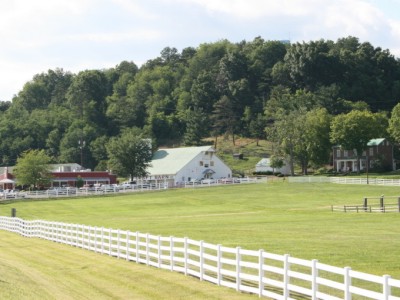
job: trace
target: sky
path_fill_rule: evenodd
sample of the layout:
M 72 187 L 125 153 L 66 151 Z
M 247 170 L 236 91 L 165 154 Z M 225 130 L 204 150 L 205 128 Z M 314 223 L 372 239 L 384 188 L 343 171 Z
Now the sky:
M 373 46 L 389 50 L 391 54 L 400 59 L 400 0 L 34 0 L 0 1 L 0 100 L 9 101 L 22 90 L 25 83 L 33 79 L 34 75 L 59 68 L 76 74 L 80 71 L 92 69 L 105 69 L 114 67 L 124 60 L 132 61 L 140 67 L 146 60 L 157 58 L 164 47 L 176 47 L 179 52 L 186 47 L 197 47 L 204 43 L 212 43 L 225 38 L 234 43 L 245 40 L 250 41 L 259 36 L 266 40 L 290 40 L 292 43 L 322 39 L 335 41 L 339 38 L 350 36 L 358 37 L 361 42 L 370 42 Z

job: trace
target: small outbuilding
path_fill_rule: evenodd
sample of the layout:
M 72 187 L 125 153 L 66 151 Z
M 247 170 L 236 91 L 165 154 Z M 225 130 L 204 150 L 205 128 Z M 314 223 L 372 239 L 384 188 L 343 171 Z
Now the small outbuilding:
M 15 181 L 14 177 L 10 172 L 8 167 L 2 167 L 0 171 L 0 188 L 4 189 L 14 189 L 15 185 Z
M 256 164 L 255 168 L 255 172 L 267 172 L 280 173 L 285 175 L 289 175 L 291 174 L 290 167 L 288 163 L 285 163 L 283 167 L 281 168 L 274 168 L 270 166 L 271 162 L 270 158 L 263 158 Z

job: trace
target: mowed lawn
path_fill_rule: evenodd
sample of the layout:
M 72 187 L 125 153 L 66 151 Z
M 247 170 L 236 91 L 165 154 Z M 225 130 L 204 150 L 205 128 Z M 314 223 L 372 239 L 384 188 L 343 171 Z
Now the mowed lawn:
M 355 213 L 332 212 L 331 205 L 362 204 L 365 196 L 377 197 L 383 194 L 387 196 L 400 196 L 400 187 L 323 184 L 275 182 L 270 183 L 190 189 L 181 189 L 158 192 L 123 194 L 115 196 L 22 202 L 0 205 L 0 215 L 10 215 L 11 208 L 16 208 L 18 217 L 31 220 L 40 219 L 151 233 L 155 235 L 185 237 L 231 247 L 239 246 L 245 249 L 259 249 L 278 254 L 289 254 L 295 257 L 306 259 L 317 259 L 321 262 L 340 267 L 349 266 L 356 270 L 378 275 L 388 274 L 400 280 L 400 261 L 398 257 L 400 246 L 400 213 Z M 0 251 L 12 251 L 19 246 L 12 234 L 0 232 Z M 49 257 L 56 257 L 58 252 L 72 247 L 43 241 L 39 242 L 48 245 L 57 245 L 57 249 L 44 254 Z M 150 270 L 155 278 L 162 278 L 165 285 L 165 274 L 171 273 L 142 266 Z M 4 262 L 0 253 L 0 270 L 7 271 L 7 264 L 12 266 L 14 262 Z M 113 259 L 118 265 L 125 264 L 135 272 L 136 264 Z M 29 247 L 30 239 L 23 239 L 21 247 L 26 247 L 26 253 L 36 250 Z M 103 256 L 94 253 L 90 255 L 94 265 L 97 258 L 102 265 Z M 84 250 L 72 248 L 74 253 L 91 253 Z M 68 264 L 60 262 L 59 268 L 69 268 Z M 0 295 L 6 285 L 0 280 Z M 192 290 L 193 299 L 201 299 L 204 295 L 197 296 Z M 143 296 L 143 299 L 157 299 L 159 296 L 151 297 Z M 25 262 L 16 260 L 16 268 Z M 9 239 L 13 240 L 12 246 L 6 246 Z M 188 279 L 184 275 L 176 274 L 180 278 Z M 176 295 L 173 299 L 178 299 L 182 296 Z M 88 273 L 97 276 L 95 271 Z M 46 268 L 53 268 L 49 259 L 50 265 Z M 216 299 L 221 299 L 225 296 L 221 295 Z

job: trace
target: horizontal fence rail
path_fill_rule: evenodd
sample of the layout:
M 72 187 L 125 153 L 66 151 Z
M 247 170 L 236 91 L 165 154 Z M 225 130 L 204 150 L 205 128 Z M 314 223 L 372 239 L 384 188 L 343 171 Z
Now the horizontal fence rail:
M 262 250 L 246 250 L 239 247 L 233 248 L 210 244 L 203 241 L 197 241 L 187 238 L 167 237 L 157 236 L 149 234 L 81 225 L 39 220 L 27 221 L 19 218 L 5 217 L 0 217 L 0 229 L 17 233 L 25 237 L 38 238 L 65 244 L 76 247 L 154 267 L 182 273 L 222 286 L 228 287 L 238 291 L 256 294 L 260 297 L 268 297 L 274 299 L 325 299 L 329 300 L 348 299 L 357 299 L 358 295 L 364 299 L 381 299 L 400 300 L 400 280 L 394 279 L 388 275 L 378 276 L 355 271 L 348 267 L 340 268 L 323 264 L 314 259 L 310 261 L 296 258 L 287 255 L 279 255 L 266 252 Z
M 363 184 L 379 185 L 396 186 L 400 186 L 400 179 L 380 179 L 374 178 L 370 179 L 364 178 L 339 177 L 334 177 L 312 176 L 295 176 L 293 177 L 288 177 L 289 183 L 313 183 L 324 182 L 328 183 L 347 184 Z

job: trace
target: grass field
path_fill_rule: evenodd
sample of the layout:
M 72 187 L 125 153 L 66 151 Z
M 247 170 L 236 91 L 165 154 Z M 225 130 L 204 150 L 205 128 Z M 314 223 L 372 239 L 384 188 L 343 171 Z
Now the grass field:
M 232 247 L 240 246 L 245 249 L 263 250 L 279 254 L 287 253 L 295 257 L 307 259 L 317 259 L 321 262 L 339 267 L 349 266 L 356 270 L 378 275 L 388 274 L 400 280 L 400 263 L 398 256 L 400 245 L 400 213 L 349 213 L 331 212 L 330 205 L 361 204 L 364 196 L 400 196 L 400 188 L 396 187 L 323 184 L 298 184 L 283 182 L 194 189 L 183 189 L 160 192 L 122 195 L 105 197 L 24 202 L 0 205 L 0 215 L 9 215 L 12 207 L 16 208 L 18 216 L 25 219 L 42 219 L 152 233 L 156 235 L 184 237 Z M 32 250 L 30 244 L 42 243 L 49 245 L 46 241 L 33 241 L 14 236 L 8 233 L 0 232 L 1 245 L 0 252 L 24 248 L 27 256 Z M 13 265 L 13 261 L 9 261 L 0 254 L 0 267 L 6 276 L 13 277 L 25 261 L 17 261 L 13 275 L 8 273 L 7 265 Z M 59 251 L 69 253 L 71 247 L 50 243 L 50 249 L 56 246 L 60 250 L 42 250 L 49 259 L 49 264 L 46 268 L 54 268 L 50 259 Z M 171 273 L 152 269 L 148 276 L 163 277 L 163 282 L 159 285 L 168 285 L 164 276 L 169 277 Z M 93 264 L 102 264 L 103 257 L 95 254 L 84 254 L 91 257 Z M 206 295 L 196 293 L 191 289 L 192 299 L 202 299 Z M 142 295 L 142 299 L 159 299 L 159 296 Z M 80 255 L 82 250 L 73 248 L 73 255 Z M 7 285 L 0 281 L 0 295 Z M 182 282 L 189 279 L 180 274 L 176 274 Z M 127 269 L 132 268 L 132 263 L 121 262 L 115 264 L 128 264 Z M 223 293 L 215 299 L 230 298 Z M 119 298 L 103 294 L 103 298 Z M 13 240 L 12 246 L 8 246 L 7 240 Z M 69 268 L 61 262 L 59 268 Z M 174 299 L 184 299 L 178 294 Z M 138 272 L 135 264 L 132 272 Z M 174 276 L 171 282 L 177 282 Z M 36 266 L 31 266 L 33 272 Z M 207 284 L 206 289 L 211 287 Z

